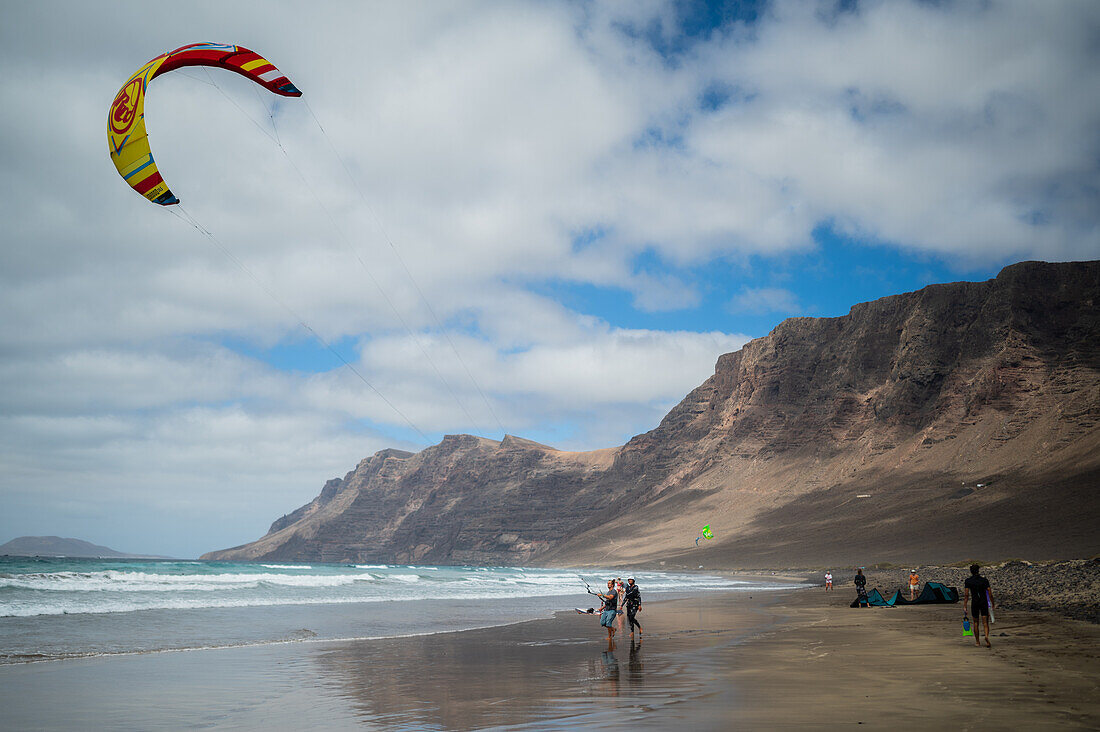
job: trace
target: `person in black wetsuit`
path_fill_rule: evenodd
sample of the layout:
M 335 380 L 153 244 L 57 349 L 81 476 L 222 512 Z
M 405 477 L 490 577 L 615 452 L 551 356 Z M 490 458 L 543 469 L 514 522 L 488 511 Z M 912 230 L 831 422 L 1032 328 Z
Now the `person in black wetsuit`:
M 859 607 L 870 607 L 869 601 L 866 591 L 866 578 L 862 572 L 862 568 L 858 568 L 854 581 L 857 591 L 857 599 Z
M 636 625 L 640 636 L 642 633 L 642 626 L 636 621 L 636 613 L 640 610 L 641 604 L 641 598 L 640 591 L 635 582 L 634 578 L 628 578 L 625 593 L 625 610 L 630 629 L 630 635 L 634 636 L 634 628 Z
M 970 616 L 973 616 L 975 644 L 980 646 L 978 622 L 979 617 L 981 618 L 985 636 L 985 645 L 991 648 L 990 635 L 990 609 L 995 607 L 989 581 L 979 574 L 980 565 L 974 564 L 970 566 L 971 576 L 964 581 L 964 615 L 966 611 L 969 600 Z

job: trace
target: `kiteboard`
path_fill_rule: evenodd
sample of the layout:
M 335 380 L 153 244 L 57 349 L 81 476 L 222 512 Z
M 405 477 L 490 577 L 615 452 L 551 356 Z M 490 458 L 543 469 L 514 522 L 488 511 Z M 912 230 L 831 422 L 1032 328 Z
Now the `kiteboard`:
M 968 617 L 964 614 L 963 625 L 963 636 L 973 636 L 974 634 L 971 623 Z
M 575 608 L 575 612 L 579 614 L 595 614 L 595 608 L 589 608 L 585 609 L 581 608 Z
M 989 617 L 991 623 L 995 622 L 993 604 L 990 590 L 986 590 L 986 600 Z

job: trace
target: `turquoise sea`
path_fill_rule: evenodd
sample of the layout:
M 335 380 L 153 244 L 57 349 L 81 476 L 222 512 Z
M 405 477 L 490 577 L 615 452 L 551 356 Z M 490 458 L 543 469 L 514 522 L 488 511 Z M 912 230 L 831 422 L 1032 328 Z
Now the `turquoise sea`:
M 509 624 L 596 603 L 585 591 L 584 580 L 597 589 L 608 577 L 628 577 L 629 569 L 578 570 L 496 567 L 297 563 L 237 563 L 169 560 L 97 559 L 0 557 L 0 663 L 22 663 L 88 656 L 178 651 L 250 645 L 406 636 Z M 757 591 L 782 587 L 705 574 L 641 571 L 632 573 L 647 599 L 717 591 Z

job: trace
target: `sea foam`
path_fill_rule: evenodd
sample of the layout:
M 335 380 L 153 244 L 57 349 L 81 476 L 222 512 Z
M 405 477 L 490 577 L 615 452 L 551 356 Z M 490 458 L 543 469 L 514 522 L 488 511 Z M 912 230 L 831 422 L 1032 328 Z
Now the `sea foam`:
M 491 600 L 519 596 L 535 597 L 576 595 L 586 592 L 581 575 L 563 570 L 496 567 L 455 567 L 249 563 L 76 560 L 0 561 L 0 616 L 114 613 L 151 610 L 313 605 L 414 600 Z M 723 577 L 688 574 L 636 573 L 643 592 L 732 590 L 755 586 Z M 582 576 L 595 588 L 609 577 L 627 575 L 621 571 L 589 570 Z

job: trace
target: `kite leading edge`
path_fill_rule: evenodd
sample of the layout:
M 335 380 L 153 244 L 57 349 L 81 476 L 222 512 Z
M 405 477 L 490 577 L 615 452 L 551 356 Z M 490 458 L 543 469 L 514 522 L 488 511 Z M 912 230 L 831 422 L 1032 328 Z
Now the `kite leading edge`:
M 186 66 L 211 66 L 232 71 L 248 78 L 275 94 L 287 97 L 298 97 L 303 94 L 273 64 L 254 52 L 241 46 L 209 43 L 194 43 L 160 55 L 146 63 L 125 82 L 111 105 L 108 118 L 108 138 L 111 157 L 120 175 L 132 188 L 152 202 L 165 206 L 179 203 L 161 177 L 151 153 L 144 120 L 144 97 L 149 82 L 158 75 Z

